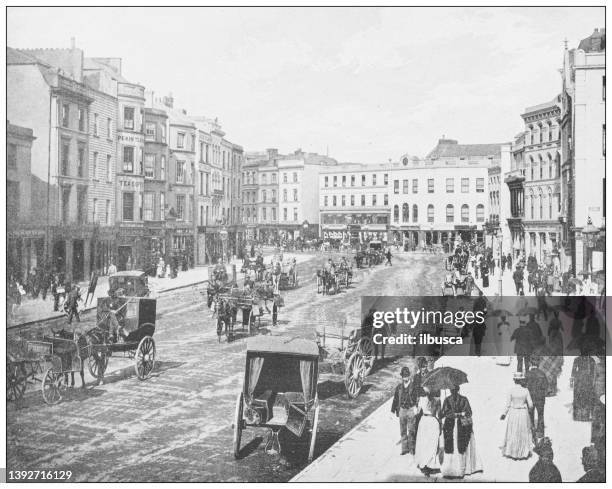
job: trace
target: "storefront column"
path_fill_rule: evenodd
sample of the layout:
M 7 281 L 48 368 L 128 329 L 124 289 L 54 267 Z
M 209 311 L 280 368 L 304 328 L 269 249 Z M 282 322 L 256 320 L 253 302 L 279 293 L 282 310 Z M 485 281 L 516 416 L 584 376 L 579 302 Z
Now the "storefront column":
M 91 268 L 92 244 L 92 240 L 87 238 L 83 240 L 83 268 L 84 280 L 89 280 L 90 276 Z M 94 255 L 94 261 L 95 259 L 95 253 Z M 95 268 L 95 262 L 94 265 Z

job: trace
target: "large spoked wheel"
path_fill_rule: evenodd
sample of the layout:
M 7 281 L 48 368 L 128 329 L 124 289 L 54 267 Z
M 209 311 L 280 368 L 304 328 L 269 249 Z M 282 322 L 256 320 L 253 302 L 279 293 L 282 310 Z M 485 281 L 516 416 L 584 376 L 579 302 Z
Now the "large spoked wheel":
M 7 386 L 6 384 L 7 392 L 7 401 L 16 401 L 22 398 L 25 392 L 27 384 L 27 372 L 25 366 L 21 363 L 7 363 Z
M 103 379 L 108 363 L 108 356 L 105 351 L 96 348 L 93 342 L 93 338 L 91 336 L 87 336 L 88 357 L 87 355 L 88 370 L 95 379 L 99 380 Z
M 59 403 L 62 398 L 62 392 L 65 388 L 64 379 L 64 375 L 55 371 L 53 368 L 48 368 L 44 374 L 41 388 L 43 399 L 46 404 L 53 405 Z
M 237 398 L 235 409 L 235 413 L 233 427 L 234 432 L 233 435 L 233 449 L 234 457 L 238 460 L 240 453 L 240 449 L 241 439 L 243 427 L 243 393 L 241 392 Z
M 356 398 L 359 394 L 363 385 L 365 376 L 365 365 L 363 357 L 359 351 L 355 351 L 350 357 L 347 363 L 345 371 L 345 384 L 348 397 L 352 399 Z
M 154 368 L 156 352 L 155 343 L 152 337 L 146 335 L 140 342 L 137 348 L 135 356 L 135 367 L 137 376 L 139 380 L 145 380 L 150 376 Z
M 364 376 L 368 376 L 373 367 L 375 358 L 375 347 L 373 342 L 370 337 L 363 337 L 359 339 L 358 347 L 358 351 L 362 354 L 364 362 L 365 368 Z
M 319 411 L 320 408 L 318 400 L 318 395 L 315 399 L 315 409 L 313 421 L 311 430 L 311 434 L 309 450 L 308 461 L 309 463 L 313 460 L 317 434 Z

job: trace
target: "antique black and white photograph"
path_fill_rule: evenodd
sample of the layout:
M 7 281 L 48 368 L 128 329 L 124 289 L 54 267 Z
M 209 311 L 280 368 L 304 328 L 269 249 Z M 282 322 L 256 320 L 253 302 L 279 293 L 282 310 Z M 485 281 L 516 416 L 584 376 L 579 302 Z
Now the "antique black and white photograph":
M 189 6 L 6 6 L 6 261 L 5 482 L 606 482 L 606 354 L 612 346 L 606 320 L 606 10 L 602 1 L 592 6 Z

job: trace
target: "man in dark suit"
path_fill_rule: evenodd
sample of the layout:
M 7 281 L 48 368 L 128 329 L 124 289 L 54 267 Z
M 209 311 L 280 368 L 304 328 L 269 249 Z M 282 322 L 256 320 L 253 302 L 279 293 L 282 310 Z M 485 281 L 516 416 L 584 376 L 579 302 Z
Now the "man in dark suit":
M 401 454 L 411 453 L 415 454 L 416 434 L 416 422 L 418 394 L 410 377 L 410 371 L 408 367 L 402 367 L 401 374 L 402 382 L 396 387 L 392 404 L 391 411 L 399 418 L 401 441 Z
M 535 438 L 540 440 L 544 435 L 544 410 L 546 398 L 546 394 L 548 387 L 548 381 L 546 375 L 539 369 L 540 357 L 532 356 L 529 361 L 530 365 L 528 370 L 525 375 L 526 382 L 526 386 L 531 396 L 534 407 L 530 412 L 532 426 L 535 426 Z M 537 411 L 537 425 L 534 419 Z
M 541 328 L 539 324 L 535 319 L 535 314 L 529 314 L 529 321 L 527 324 L 527 329 L 529 330 L 532 340 L 532 346 L 534 350 L 545 342 Z
M 533 350 L 531 335 L 524 320 L 519 319 L 519 327 L 513 331 L 510 339 L 515 342 L 515 353 L 517 357 L 517 372 L 523 372 L 523 363 L 526 369 L 528 369 L 530 356 Z
M 486 325 L 484 321 L 481 323 L 476 323 L 473 327 L 473 334 L 475 349 L 475 353 L 477 356 L 481 356 L 481 350 L 482 342 L 486 333 Z M 473 307 L 473 313 L 482 312 L 486 318 L 487 306 L 487 302 L 481 289 L 479 292 L 479 297 L 475 301 Z

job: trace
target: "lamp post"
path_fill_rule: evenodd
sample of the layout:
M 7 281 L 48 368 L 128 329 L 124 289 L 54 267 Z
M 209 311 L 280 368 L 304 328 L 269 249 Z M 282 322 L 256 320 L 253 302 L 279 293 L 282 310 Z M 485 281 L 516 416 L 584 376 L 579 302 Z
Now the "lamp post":
M 584 268 L 583 273 L 591 275 L 589 274 L 593 270 L 589 270 L 592 265 L 591 260 L 592 249 L 595 247 L 599 233 L 599 229 L 592 224 L 590 215 L 587 220 L 587 224 L 582 230 L 583 241 L 586 252 L 584 258 Z

